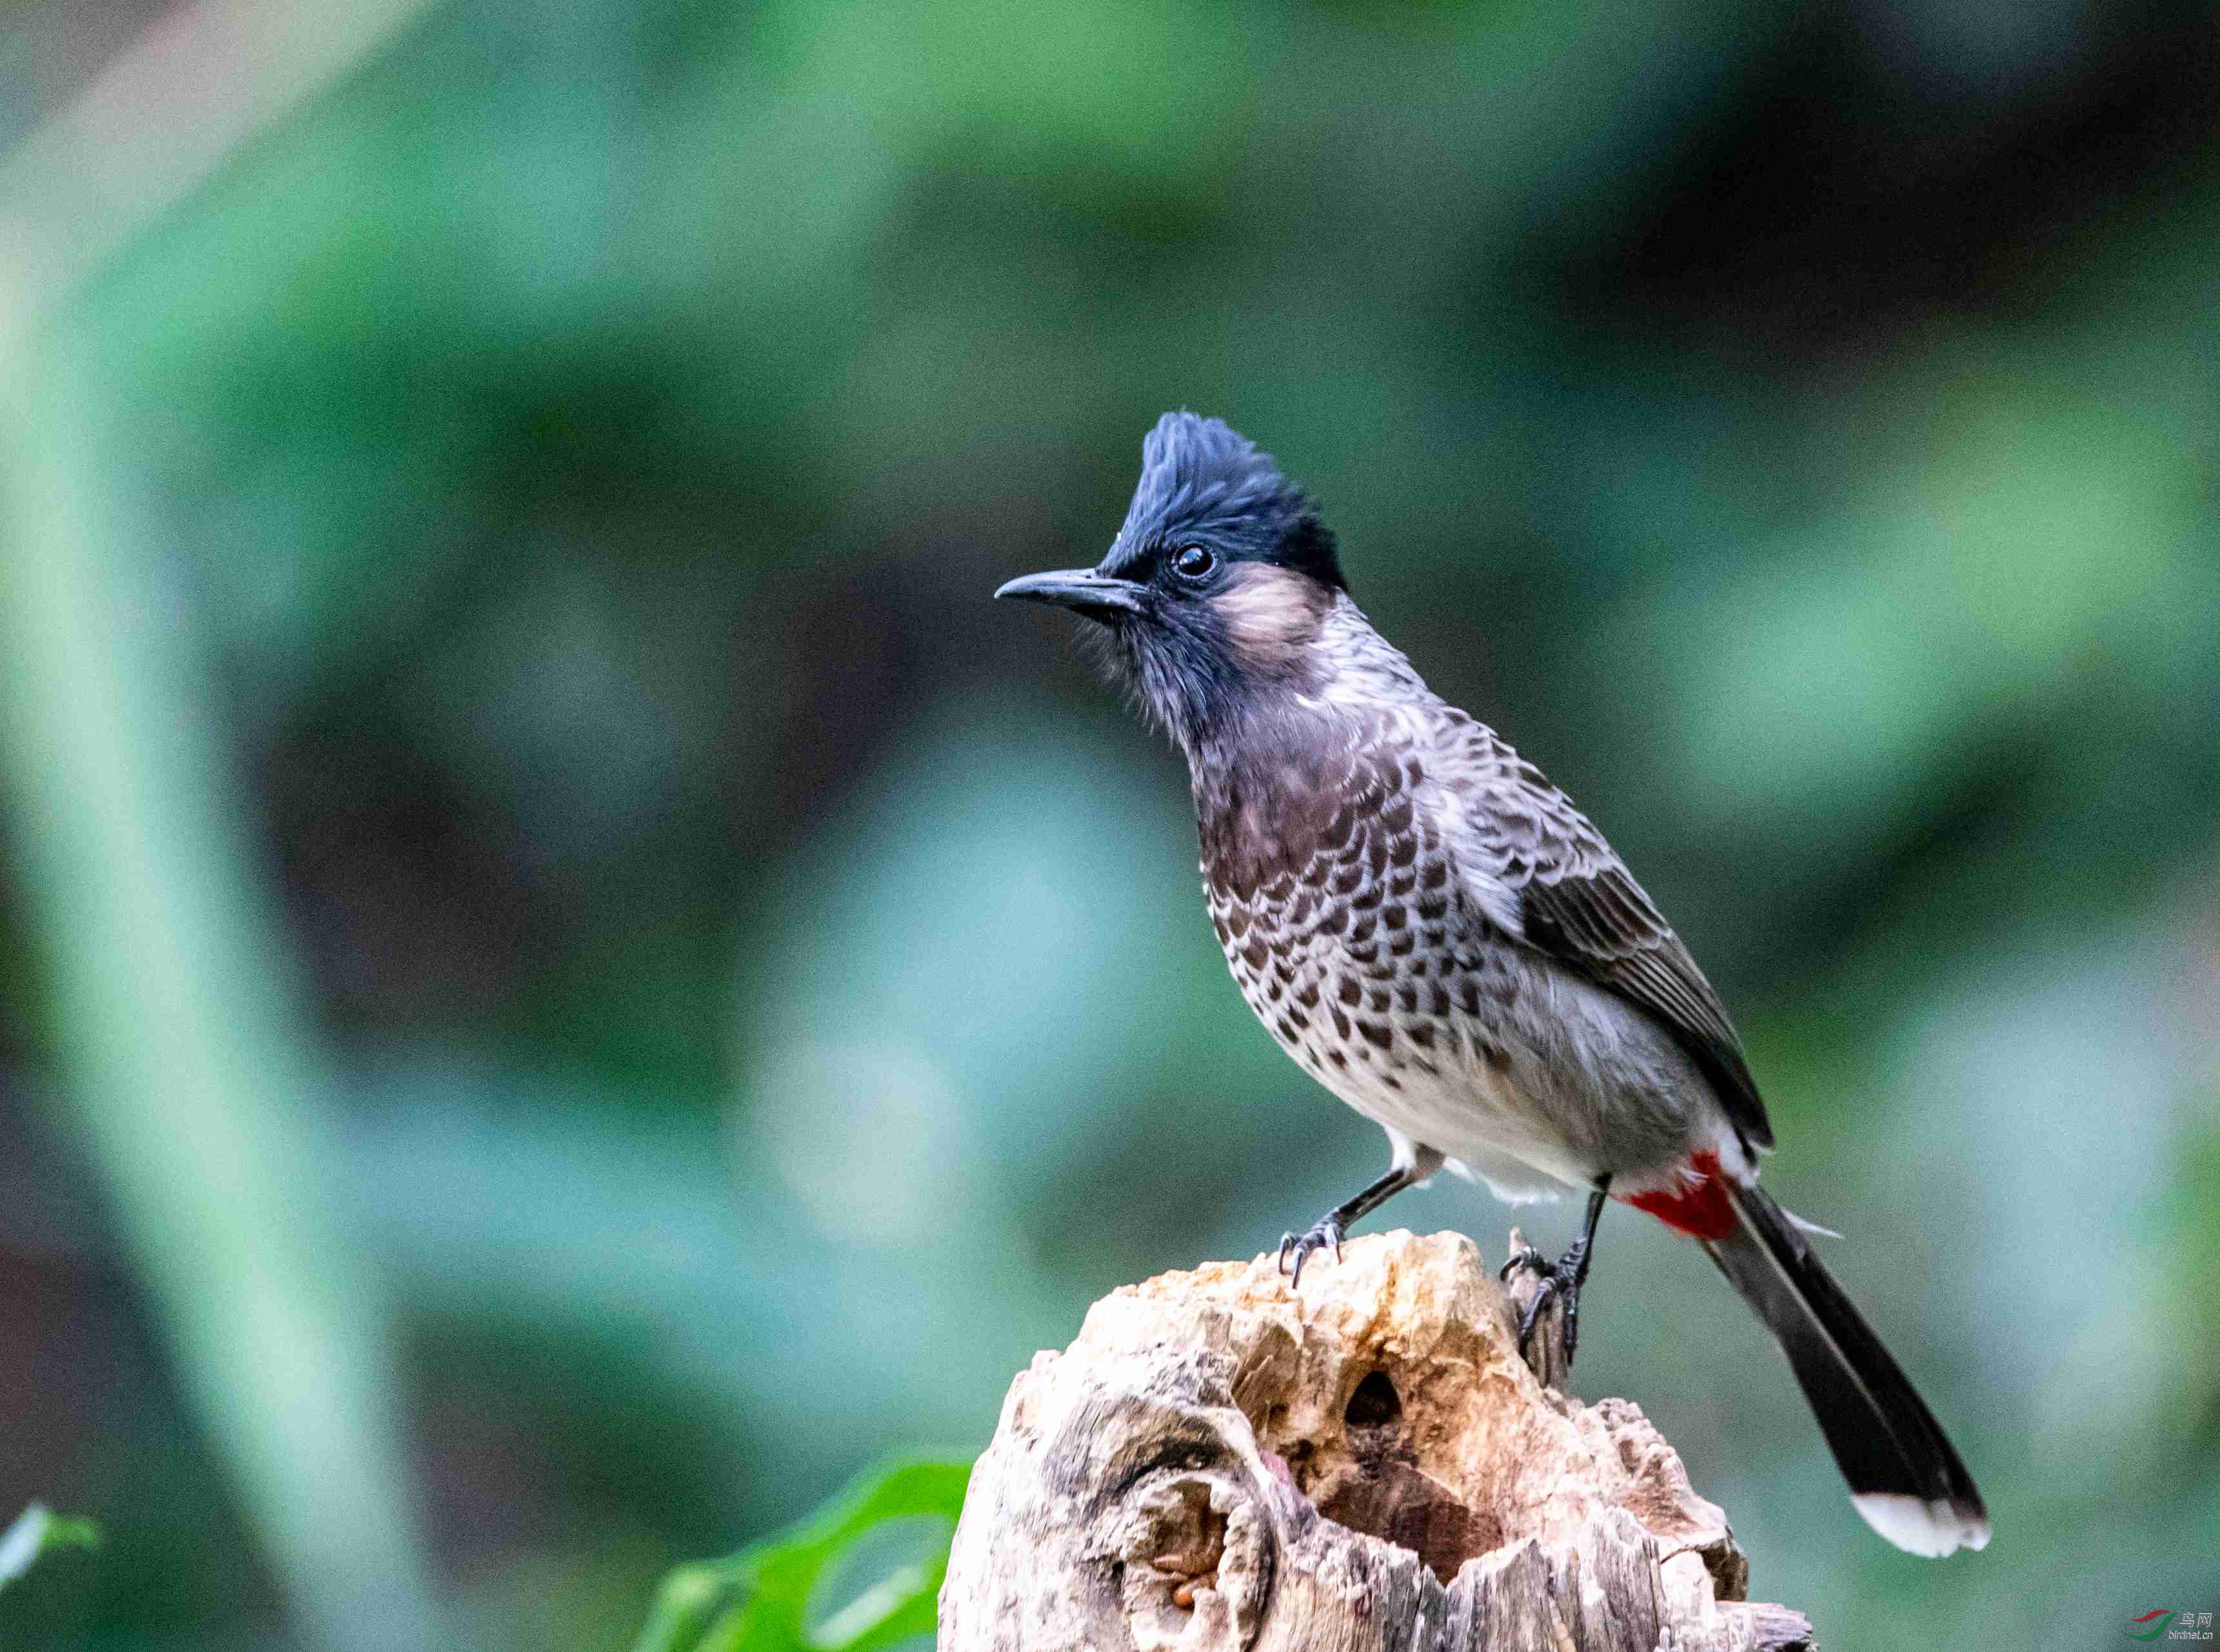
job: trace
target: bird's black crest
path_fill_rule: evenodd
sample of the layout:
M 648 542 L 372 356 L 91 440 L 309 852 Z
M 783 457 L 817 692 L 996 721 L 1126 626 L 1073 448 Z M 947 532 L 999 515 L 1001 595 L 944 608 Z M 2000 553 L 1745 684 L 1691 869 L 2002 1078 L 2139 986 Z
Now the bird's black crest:
M 1305 494 L 1282 475 L 1273 458 L 1219 420 L 1182 410 L 1164 415 L 1144 440 L 1142 475 L 1106 573 L 1139 566 L 1174 543 L 1203 539 L 1228 558 L 1268 562 L 1299 571 L 1334 589 L 1345 589 L 1333 537 Z

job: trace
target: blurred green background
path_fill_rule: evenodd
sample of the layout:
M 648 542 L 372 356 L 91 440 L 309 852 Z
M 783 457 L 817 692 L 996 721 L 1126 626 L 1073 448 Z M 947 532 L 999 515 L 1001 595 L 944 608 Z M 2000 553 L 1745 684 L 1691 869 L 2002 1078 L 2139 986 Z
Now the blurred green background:
M 2152 1608 L 2220 1610 L 2220 17 L 2174 3 L 1532 4 L 473 0 L 394 9 L 318 83 L 297 59 L 340 16 L 305 7 L 34 2 L 1 13 L 0 140 L 31 146 L 0 178 L 1 268 L 33 269 L 216 110 L 262 112 L 13 323 L 1 393 L 0 1523 L 35 1497 L 106 1530 L 0 1594 L 0 1644 L 107 1652 L 579 1652 L 627 1644 L 663 1571 L 791 1521 L 890 1452 L 977 1450 L 1012 1373 L 1119 1281 L 1269 1244 L 1378 1169 L 1381 1138 L 1276 1054 L 1227 981 L 1195 888 L 1184 775 L 1094 681 L 1057 617 L 992 607 L 1001 578 L 1095 559 L 1119 522 L 1147 424 L 1179 404 L 1228 416 L 1323 499 L 1359 600 L 1442 691 L 1506 731 L 1612 833 L 1735 1007 L 1782 1139 L 1768 1185 L 1846 1237 L 1828 1253 L 1950 1423 L 1992 1501 L 1996 1543 L 1942 1565 L 1893 1554 L 1857 1522 L 1785 1368 L 1697 1252 L 1615 1214 L 1584 1318 L 1581 1388 L 1639 1400 L 1752 1551 L 1756 1593 L 1809 1610 L 1827 1648 L 2107 1646 Z M 1446 1181 L 1386 1218 L 1501 1244 L 1506 1213 Z M 120 162 L 53 134 L 79 99 L 155 139 Z M 115 62 L 152 64 L 175 98 L 98 97 Z

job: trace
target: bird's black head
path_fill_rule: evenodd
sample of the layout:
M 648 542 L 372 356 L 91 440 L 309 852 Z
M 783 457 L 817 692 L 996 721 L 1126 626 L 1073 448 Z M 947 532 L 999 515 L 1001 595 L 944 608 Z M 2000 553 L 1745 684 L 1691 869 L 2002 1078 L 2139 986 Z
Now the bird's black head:
M 1069 608 L 1106 628 L 1113 670 L 1189 751 L 1277 690 L 1300 689 L 1314 673 L 1312 649 L 1344 583 L 1333 539 L 1308 499 L 1282 476 L 1273 459 L 1220 421 L 1182 411 L 1165 415 L 1144 440 L 1141 477 L 1123 527 L 1098 567 L 1031 576 L 1004 584 L 995 595 L 1050 602 Z

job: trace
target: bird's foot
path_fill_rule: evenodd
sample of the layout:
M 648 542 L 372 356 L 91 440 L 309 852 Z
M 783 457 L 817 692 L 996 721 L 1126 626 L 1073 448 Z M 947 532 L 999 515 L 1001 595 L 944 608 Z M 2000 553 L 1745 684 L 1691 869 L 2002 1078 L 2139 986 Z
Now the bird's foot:
M 1561 1299 L 1563 1305 L 1562 1347 L 1566 1370 L 1571 1368 L 1577 1344 L 1579 1296 L 1587 1272 L 1588 1241 L 1583 1237 L 1554 1262 L 1530 1245 L 1514 1251 L 1499 1271 L 1499 1278 L 1507 1281 L 1515 1271 L 1526 1271 L 1537 1276 L 1539 1285 L 1522 1312 L 1517 1339 L 1522 1355 L 1527 1352 L 1540 1317 L 1552 1298 Z
M 1281 1272 L 1288 1273 L 1289 1257 L 1293 1256 L 1291 1288 L 1299 1288 L 1303 1265 L 1313 1253 L 1331 1248 L 1337 1262 L 1340 1261 L 1344 1229 L 1336 1213 L 1327 1213 L 1300 1235 L 1291 1232 L 1284 1234 L 1278 1250 L 1278 1265 Z

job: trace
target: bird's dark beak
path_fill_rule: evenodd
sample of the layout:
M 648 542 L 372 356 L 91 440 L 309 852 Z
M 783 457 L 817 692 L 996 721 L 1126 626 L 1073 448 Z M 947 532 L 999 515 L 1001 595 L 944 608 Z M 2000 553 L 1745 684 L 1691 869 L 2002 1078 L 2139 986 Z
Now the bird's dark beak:
M 1063 607 L 1088 617 L 1104 620 L 1139 610 L 1144 587 L 1136 583 L 1105 576 L 1092 570 L 1072 570 L 1035 574 L 1010 581 L 996 590 L 995 597 L 1038 602 Z

